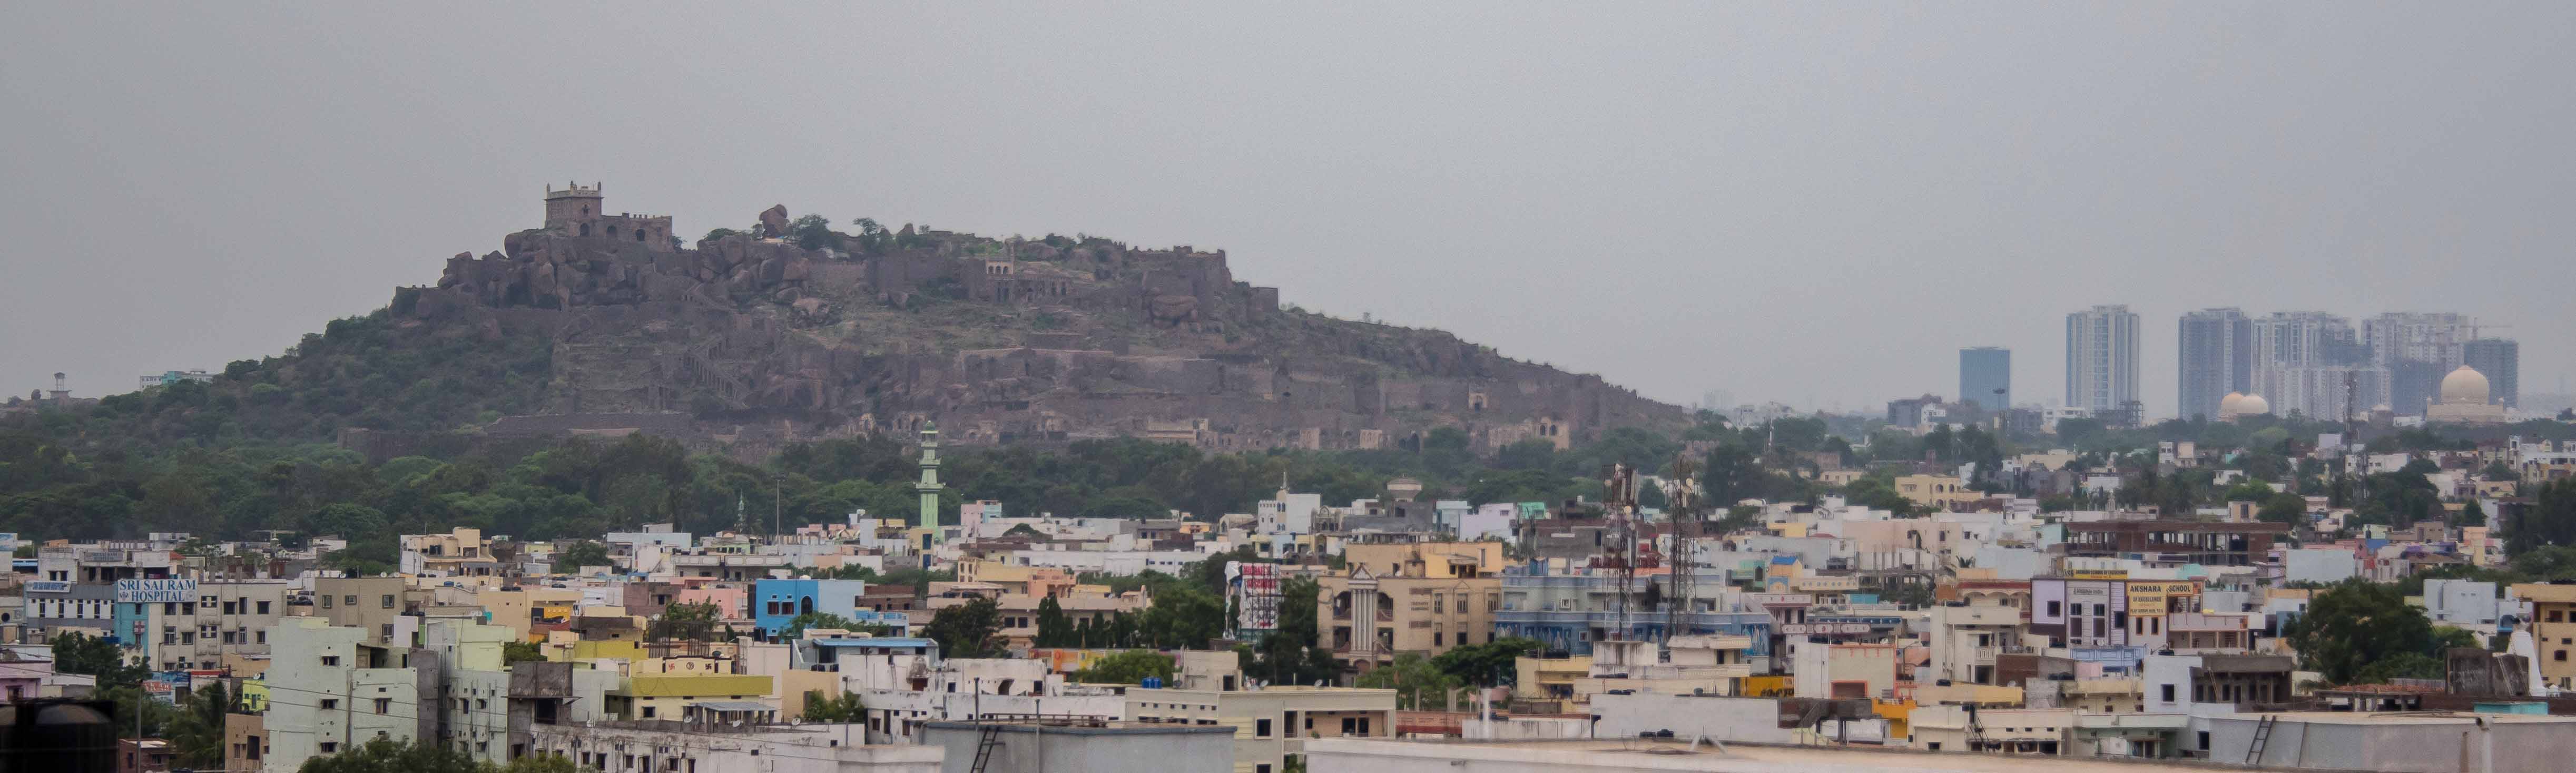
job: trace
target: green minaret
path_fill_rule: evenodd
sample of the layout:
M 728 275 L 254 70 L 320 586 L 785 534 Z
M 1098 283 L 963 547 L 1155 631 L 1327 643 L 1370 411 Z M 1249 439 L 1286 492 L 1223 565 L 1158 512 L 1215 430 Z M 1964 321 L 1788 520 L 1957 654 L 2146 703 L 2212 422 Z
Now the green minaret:
M 931 531 L 931 540 L 936 541 L 940 523 L 939 510 L 940 491 L 943 487 L 938 478 L 939 462 L 937 456 L 938 440 L 935 422 L 925 421 L 920 433 L 921 460 L 921 477 L 916 489 L 920 497 L 919 527 Z

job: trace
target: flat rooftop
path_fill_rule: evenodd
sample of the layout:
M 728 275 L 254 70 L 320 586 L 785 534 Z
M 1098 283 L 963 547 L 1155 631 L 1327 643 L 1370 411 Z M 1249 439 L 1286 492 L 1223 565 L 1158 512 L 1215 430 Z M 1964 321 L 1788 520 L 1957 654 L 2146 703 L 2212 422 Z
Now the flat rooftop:
M 2045 755 L 2009 755 L 1926 751 L 1889 747 L 1854 746 L 1842 747 L 1726 744 L 1724 752 L 1706 744 L 1691 749 L 1688 739 L 1613 739 L 1516 741 L 1407 740 L 1383 738 L 1325 738 L 1306 741 L 1309 755 L 1345 754 L 1373 758 L 1418 757 L 1427 764 L 1441 760 L 1471 759 L 1547 765 L 1566 770 L 1706 771 L 1713 773 L 1778 773 L 1782 771 L 1824 770 L 1859 773 L 1866 771 L 2036 773 L 2159 773 L 2164 771 L 2289 770 L 2166 759 L 2128 759 Z
M 2304 711 L 2300 712 L 2242 713 L 2216 716 L 2212 719 L 2256 721 L 2265 716 L 2275 717 L 2276 721 L 2345 725 L 2425 725 L 2470 724 L 2481 718 L 2495 724 L 2576 724 L 2576 716 L 2457 712 L 2453 711 L 2392 711 L 2370 712 Z
M 1146 735 L 1215 734 L 1234 735 L 1238 730 L 1232 725 L 1191 725 L 1121 721 L 1079 722 L 1043 721 L 998 719 L 981 722 L 967 721 L 934 721 L 922 723 L 925 728 L 948 730 L 977 730 L 995 728 L 1004 733 L 1059 735 Z

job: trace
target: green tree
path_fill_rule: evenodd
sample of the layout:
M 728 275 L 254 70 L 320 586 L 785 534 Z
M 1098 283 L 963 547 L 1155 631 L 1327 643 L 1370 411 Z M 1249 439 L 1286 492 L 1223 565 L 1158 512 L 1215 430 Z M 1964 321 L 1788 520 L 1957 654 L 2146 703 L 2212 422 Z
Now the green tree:
M 504 642 L 503 651 L 505 665 L 523 662 L 541 662 L 546 659 L 541 645 L 533 642 L 517 641 Z
M 2257 519 L 2265 522 L 2297 525 L 2306 521 L 2307 502 L 2303 496 L 2289 493 L 2274 493 L 2262 499 L 2262 504 L 2256 515 Z
M 1517 681 L 1517 659 L 1526 656 L 1534 656 L 1544 649 L 1543 642 L 1523 637 L 1501 637 L 1483 644 L 1457 646 L 1433 658 L 1431 662 L 1434 668 L 1466 685 L 1485 687 L 1512 685 Z
M 2415 652 L 2400 652 L 2389 657 L 2366 664 L 2353 676 L 2353 682 L 2373 684 L 2387 683 L 2398 678 L 2425 679 L 2441 679 L 2445 677 L 2446 667 L 2443 661 L 2427 654 Z
M 51 647 L 55 668 L 59 672 L 93 676 L 99 685 L 128 685 L 138 683 L 149 675 L 148 669 L 128 662 L 123 648 L 103 638 L 91 637 L 78 632 L 68 632 L 57 637 Z
M 856 622 L 837 614 L 815 611 L 802 613 L 793 618 L 781 630 L 776 639 L 783 641 L 799 639 L 808 629 L 822 629 L 841 630 L 878 636 L 891 636 L 899 630 L 893 626 Z
M 668 606 L 647 628 L 648 638 L 655 640 L 673 640 L 704 641 L 712 637 L 719 622 L 719 610 L 712 603 L 681 603 Z
M 2518 554 L 2544 546 L 2576 546 L 2576 476 L 2539 485 L 2533 495 L 2533 503 L 2516 523 L 2505 524 L 2508 552 Z
M 1397 692 L 1398 708 L 1404 710 L 1426 710 L 1431 707 L 1445 705 L 1448 692 L 1464 685 L 1460 679 L 1442 671 L 1418 652 L 1404 652 L 1397 655 L 1390 664 L 1363 672 L 1357 681 L 1357 686 L 1372 689 L 1391 689 Z
M 555 555 L 554 562 L 557 573 L 569 573 L 578 571 L 580 567 L 597 566 L 613 566 L 609 551 L 603 543 L 587 540 L 579 540 L 564 547 Z
M 804 720 L 814 722 L 849 723 L 863 722 L 865 718 L 863 699 L 858 693 L 844 692 L 828 698 L 818 691 L 806 691 L 804 695 Z
M 792 220 L 787 227 L 787 237 L 803 249 L 815 250 L 838 246 L 838 235 L 830 229 L 831 222 L 822 216 L 809 214 Z
M 217 681 L 193 692 L 164 729 L 176 756 L 175 764 L 184 768 L 219 768 L 224 761 L 225 717 L 234 707 L 234 702 L 223 682 Z
M 1126 650 L 1101 657 L 1089 666 L 1070 675 L 1072 681 L 1095 684 L 1141 684 L 1145 677 L 1154 677 L 1168 680 L 1176 671 L 1176 659 L 1171 656 L 1145 650 Z
M 1153 589 L 1151 605 L 1138 620 L 1139 631 L 1153 647 L 1176 649 L 1203 649 L 1209 642 L 1225 635 L 1227 606 L 1222 597 L 1192 585 L 1174 583 Z
M 1308 685 L 1333 680 L 1340 671 L 1328 648 L 1319 646 L 1319 610 L 1322 591 L 1319 583 L 1310 577 L 1293 577 L 1282 582 L 1276 628 L 1263 636 L 1240 656 L 1246 677 L 1281 685 Z
M 2332 684 L 2354 684 L 2369 664 L 2404 654 L 2433 656 L 2439 643 L 2424 612 L 2406 603 L 2395 587 L 2354 579 L 2330 587 L 2311 598 L 2307 611 L 2284 631 L 2284 636 L 2308 670 L 2318 671 Z
M 967 603 L 938 610 L 924 630 L 924 634 L 938 643 L 943 657 L 956 658 L 994 657 L 1003 653 L 1004 647 L 997 635 L 1001 625 L 997 601 L 987 598 L 976 598 Z
M 1035 641 L 1036 646 L 1053 648 L 1075 646 L 1077 642 L 1075 627 L 1070 617 L 1063 612 L 1061 605 L 1054 596 L 1048 596 L 1040 601 L 1035 623 L 1036 630 Z
M 397 742 L 383 738 L 377 738 L 334 754 L 309 758 L 298 769 L 299 773 L 490 773 L 489 767 L 473 759 L 468 753 L 433 742 Z

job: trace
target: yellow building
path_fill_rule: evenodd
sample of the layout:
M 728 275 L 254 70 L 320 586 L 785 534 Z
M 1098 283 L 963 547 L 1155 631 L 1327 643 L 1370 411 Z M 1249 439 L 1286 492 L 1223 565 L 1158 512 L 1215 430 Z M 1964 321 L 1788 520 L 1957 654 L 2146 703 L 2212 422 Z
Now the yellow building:
M 1389 544 L 1349 544 L 1344 549 L 1345 568 L 1365 567 L 1378 577 L 1412 577 L 1438 579 L 1470 577 L 1497 572 L 1504 563 L 1504 544 L 1499 542 L 1421 542 Z
M 1514 691 L 1515 699 L 1523 701 L 1570 701 L 1575 697 L 1574 688 L 1576 681 L 1589 676 L 1593 661 L 1589 655 L 1554 658 L 1523 656 L 1516 659 L 1517 682 Z
M 1459 645 L 1487 643 L 1494 638 L 1494 613 L 1500 606 L 1501 578 L 1488 573 L 1501 567 L 1501 544 L 1479 542 L 1347 546 L 1348 564 L 1342 573 L 1318 578 L 1321 591 L 1317 613 L 1320 633 L 1339 658 L 1363 668 L 1390 661 L 1401 651 L 1433 656 Z
M 606 695 L 603 711 L 612 717 L 629 720 L 650 719 L 682 720 L 695 716 L 703 704 L 718 705 L 755 703 L 765 705 L 770 712 L 777 712 L 778 702 L 773 690 L 774 680 L 768 676 L 719 674 L 634 675 Z
M 1969 488 L 1958 477 L 1935 475 L 1909 475 L 1896 478 L 1893 483 L 1895 491 L 1914 503 L 1943 511 L 1952 511 L 1984 498 L 1984 494 Z
M 1126 711 L 1136 722 L 1229 725 L 1236 729 L 1235 773 L 1276 773 L 1285 769 L 1286 756 L 1302 754 L 1305 740 L 1344 737 L 1391 737 L 1394 733 L 1394 712 L 1397 698 L 1395 690 L 1327 687 L 1276 686 L 1258 690 L 1228 691 L 1130 688 L 1126 693 Z
M 2576 585 L 2524 583 L 2512 586 L 2513 597 L 2532 604 L 2532 619 L 2529 626 L 2537 646 L 2536 651 L 2541 678 L 2546 684 L 2564 689 L 2576 686 L 2576 644 L 2569 643 L 2576 640 Z

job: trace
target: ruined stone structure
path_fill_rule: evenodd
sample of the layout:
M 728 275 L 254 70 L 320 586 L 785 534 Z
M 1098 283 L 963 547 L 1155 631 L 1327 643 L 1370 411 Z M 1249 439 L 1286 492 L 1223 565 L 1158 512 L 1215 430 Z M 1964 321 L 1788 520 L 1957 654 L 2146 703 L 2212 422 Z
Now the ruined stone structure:
M 934 419 L 949 442 L 965 445 L 1127 436 L 1186 442 L 1211 450 L 1392 448 L 1417 443 L 1435 427 L 1456 426 L 1486 448 L 1535 437 L 1564 446 L 1621 425 L 1677 430 L 1686 412 L 1589 376 L 1509 359 L 1443 332 L 1354 322 L 1280 309 L 1277 291 L 1234 280 L 1224 251 L 1140 249 L 1102 238 L 993 239 L 910 227 L 874 236 L 833 235 L 839 243 L 809 250 L 787 240 L 788 211 L 781 205 L 760 213 L 756 233 L 721 233 L 685 249 L 671 236 L 668 216 L 606 215 L 599 186 L 546 191 L 544 226 L 508 235 L 497 253 L 451 257 L 435 286 L 398 288 L 392 312 L 441 335 L 544 336 L 554 348 L 548 412 L 591 420 L 504 420 L 515 427 L 561 425 L 608 432 L 599 416 L 663 414 L 650 431 L 668 432 L 682 414 L 698 440 L 759 447 L 805 438 L 915 432 Z

